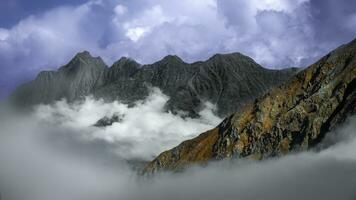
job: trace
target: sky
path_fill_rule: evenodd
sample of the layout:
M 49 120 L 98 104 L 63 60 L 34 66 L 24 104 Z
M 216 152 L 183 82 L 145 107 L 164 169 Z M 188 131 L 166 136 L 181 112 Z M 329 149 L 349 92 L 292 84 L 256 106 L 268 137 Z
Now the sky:
M 39 71 L 44 70 L 56 69 L 67 62 L 79 51 L 88 50 L 93 55 L 102 57 L 109 66 L 122 56 L 128 56 L 143 64 L 155 62 L 168 54 L 174 54 L 189 62 L 204 60 L 217 53 L 240 52 L 251 57 L 263 66 L 268 68 L 303 67 L 312 63 L 331 50 L 344 43 L 351 41 L 356 35 L 356 1 L 352 0 L 199 0 L 149 0 L 51 0 L 0 0 L 0 97 L 6 97 L 17 85 L 34 78 Z

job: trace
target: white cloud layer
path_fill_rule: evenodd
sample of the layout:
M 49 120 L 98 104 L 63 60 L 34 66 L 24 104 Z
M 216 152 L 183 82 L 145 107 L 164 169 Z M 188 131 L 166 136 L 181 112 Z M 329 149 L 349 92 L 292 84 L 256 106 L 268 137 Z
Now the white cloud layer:
M 226 200 L 235 199 L 252 200 L 256 199 L 275 200 L 284 199 L 297 200 L 354 199 L 356 195 L 355 189 L 356 181 L 356 153 L 355 117 L 351 118 L 339 129 L 329 134 L 324 143 L 324 148 L 317 152 L 313 151 L 301 153 L 259 162 L 250 162 L 242 160 L 234 162 L 230 161 L 212 163 L 204 168 L 196 167 L 179 174 L 159 174 L 149 179 L 137 177 L 136 173 L 123 159 L 120 155 L 135 156 L 125 149 L 117 149 L 121 144 L 117 136 L 115 140 L 99 139 L 102 137 L 93 137 L 92 129 L 83 128 L 96 120 L 94 116 L 87 115 L 87 111 L 101 116 L 108 113 L 107 107 L 111 107 L 115 110 L 128 110 L 136 115 L 136 119 L 152 120 L 145 117 L 146 111 L 142 116 L 133 110 L 147 111 L 155 120 L 158 110 L 145 107 L 151 105 L 155 107 L 153 102 L 162 97 L 156 97 L 131 109 L 119 104 L 109 104 L 105 105 L 101 102 L 89 102 L 69 108 L 64 104 L 62 109 L 41 107 L 30 119 L 28 115 L 17 116 L 2 110 L 0 117 L 0 164 L 0 191 L 4 199 L 11 200 L 77 200 L 81 199 L 94 200 L 100 199 L 105 200 L 139 200 L 143 199 L 152 200 L 168 199 L 175 200 L 187 199 L 204 200 L 222 199 Z M 147 140 L 147 135 L 159 134 L 164 138 L 176 139 L 176 135 L 150 132 L 134 132 Z M 180 123 L 199 127 L 199 123 L 188 118 L 184 123 L 176 115 L 177 129 L 181 129 Z M 141 149 L 140 145 L 135 144 L 135 139 L 140 144 L 140 137 L 133 137 L 129 136 L 132 140 L 125 140 L 136 148 Z M 161 113 L 162 117 L 155 125 L 166 124 L 165 118 L 175 118 Z M 166 147 L 160 138 L 156 136 L 157 146 Z M 116 134 L 124 136 L 117 127 L 118 133 L 102 132 L 102 134 Z M 42 119 L 46 115 L 46 124 Z M 94 103 L 97 107 L 91 107 Z
M 85 133 L 80 135 L 88 140 L 101 139 L 113 144 L 118 144 L 116 151 L 121 158 L 130 159 L 140 159 L 149 160 L 156 156 L 161 152 L 177 145 L 184 140 L 192 138 L 205 131 L 214 127 L 223 120 L 213 114 L 215 106 L 207 102 L 205 108 L 200 112 L 201 118 L 196 119 L 186 118 L 170 113 L 164 112 L 164 104 L 170 99 L 157 89 L 153 89 L 151 94 L 145 101 L 137 102 L 134 107 L 129 107 L 125 104 L 116 101 L 111 103 L 104 103 L 104 101 L 94 99 L 89 97 L 83 102 L 79 102 L 75 104 L 69 104 L 64 100 L 57 102 L 53 105 L 44 105 L 38 106 L 35 112 L 35 118 L 51 126 L 56 126 L 74 131 L 75 134 L 80 133 Z M 96 122 L 104 117 L 111 117 L 115 114 L 123 117 L 121 121 L 105 128 L 93 126 Z

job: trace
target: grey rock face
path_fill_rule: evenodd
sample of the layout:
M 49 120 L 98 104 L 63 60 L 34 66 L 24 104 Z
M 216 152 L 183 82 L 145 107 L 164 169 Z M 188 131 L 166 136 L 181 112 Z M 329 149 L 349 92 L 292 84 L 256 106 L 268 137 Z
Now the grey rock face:
M 109 118 L 110 117 L 106 117 L 106 116 L 99 120 L 93 125 L 97 127 L 102 127 L 111 126 L 113 123 L 120 122 L 123 120 L 124 116 L 119 114 L 114 114 L 114 115 Z
M 83 52 L 77 54 L 68 64 L 59 68 L 58 71 L 44 71 L 38 74 L 37 78 L 33 81 L 25 84 L 16 89 L 12 96 L 16 103 L 22 105 L 32 105 L 42 103 L 48 104 L 60 99 L 65 98 L 69 101 L 72 101 L 85 96 L 91 93 L 96 85 L 102 84 L 104 72 L 107 67 L 106 65 L 100 57 L 96 58 L 92 57 L 88 52 Z
M 190 116 L 197 116 L 204 102 L 209 101 L 217 105 L 218 109 L 217 114 L 225 116 L 236 111 L 245 103 L 259 96 L 272 87 L 280 84 L 296 73 L 297 69 L 293 68 L 282 70 L 270 70 L 262 67 L 250 58 L 239 53 L 225 54 L 218 54 L 203 62 L 187 63 L 183 61 L 178 57 L 170 55 L 155 63 L 147 65 L 142 65 L 131 59 L 123 57 L 108 68 L 100 57 L 94 58 L 87 52 L 78 53 L 67 65 L 62 67 L 57 71 L 41 72 L 35 80 L 20 87 L 13 93 L 12 97 L 17 104 L 28 106 L 41 103 L 47 104 L 66 97 L 67 101 L 74 101 L 90 94 L 97 98 L 102 98 L 108 101 L 117 100 L 127 103 L 131 103 L 146 98 L 150 91 L 148 87 L 158 87 L 170 98 L 166 105 L 166 109 L 173 112 L 184 111 Z

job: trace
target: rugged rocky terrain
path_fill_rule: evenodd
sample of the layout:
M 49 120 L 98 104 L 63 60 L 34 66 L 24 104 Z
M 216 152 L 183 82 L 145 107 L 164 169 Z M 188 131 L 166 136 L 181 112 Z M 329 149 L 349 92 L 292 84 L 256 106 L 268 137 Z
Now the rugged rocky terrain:
M 150 92 L 149 87 L 158 87 L 170 98 L 166 106 L 167 110 L 174 112 L 181 110 L 186 112 L 190 116 L 197 116 L 204 101 L 209 101 L 217 105 L 219 115 L 224 117 L 236 111 L 245 103 L 259 96 L 272 87 L 280 84 L 295 74 L 297 70 L 293 68 L 282 70 L 270 70 L 262 67 L 250 58 L 239 53 L 225 54 L 218 54 L 203 62 L 187 63 L 176 56 L 167 56 L 154 64 L 142 65 L 131 59 L 123 57 L 108 68 L 100 57 L 93 57 L 86 51 L 76 55 L 69 63 L 55 71 L 45 71 L 40 73 L 36 79 L 19 87 L 13 94 L 12 98 L 17 105 L 29 106 L 41 103 L 48 104 L 65 97 L 69 102 L 77 100 L 89 95 L 107 100 L 119 100 L 129 104 L 144 99 Z
M 284 84 L 273 89 L 253 102 L 244 106 L 241 110 L 227 118 L 215 128 L 204 133 L 193 139 L 185 141 L 178 146 L 161 154 L 145 167 L 144 172 L 150 173 L 160 170 L 179 170 L 190 164 L 204 163 L 211 160 L 218 160 L 226 158 L 241 158 L 262 159 L 285 154 L 291 151 L 299 151 L 308 149 L 315 146 L 322 140 L 326 133 L 333 129 L 349 115 L 356 113 L 356 39 L 350 43 L 342 46 L 333 51 L 306 69 L 300 72 Z

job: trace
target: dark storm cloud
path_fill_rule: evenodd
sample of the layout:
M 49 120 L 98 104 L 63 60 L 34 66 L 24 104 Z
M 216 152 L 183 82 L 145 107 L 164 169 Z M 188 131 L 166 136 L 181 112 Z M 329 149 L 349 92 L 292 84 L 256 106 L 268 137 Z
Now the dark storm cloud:
M 149 63 L 155 61 L 168 54 L 175 54 L 190 62 L 207 58 L 213 54 L 238 51 L 248 55 L 266 67 L 279 68 L 294 66 L 306 66 L 337 46 L 352 40 L 355 35 L 356 11 L 354 0 L 271 0 L 265 1 L 223 0 L 170 1 L 154 0 L 150 1 L 134 0 L 129 1 L 109 0 L 93 0 L 81 4 L 77 1 L 70 3 L 64 2 L 62 6 L 57 7 L 58 1 L 51 1 L 40 6 L 33 16 L 23 18 L 10 26 L 0 26 L 0 86 L 1 94 L 5 95 L 16 85 L 25 80 L 33 78 L 35 74 L 44 69 L 53 69 L 65 63 L 78 51 L 88 50 L 97 56 L 102 56 L 109 65 L 121 56 L 128 56 L 134 58 L 143 63 Z M 5 1 L 5 5 L 10 6 L 10 2 L 17 1 Z M 31 12 L 32 8 L 28 7 L 27 11 Z M 38 3 L 30 2 L 34 6 Z

